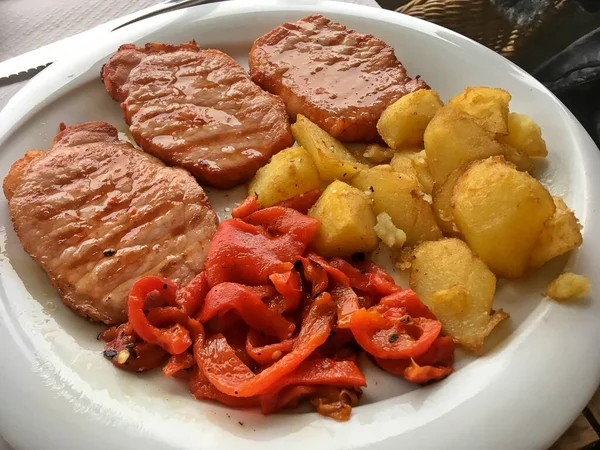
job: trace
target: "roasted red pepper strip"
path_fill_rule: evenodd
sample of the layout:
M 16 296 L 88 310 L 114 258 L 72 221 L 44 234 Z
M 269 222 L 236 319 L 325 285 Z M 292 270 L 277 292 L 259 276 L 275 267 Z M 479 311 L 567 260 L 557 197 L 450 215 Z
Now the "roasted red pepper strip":
M 329 288 L 332 298 L 336 304 L 337 308 L 337 328 L 349 328 L 350 324 L 350 320 L 353 314 L 360 309 L 358 301 L 358 297 L 354 291 L 348 286 L 342 285 L 337 282 L 332 282 L 333 286 Z
M 215 386 L 211 384 L 198 367 L 196 366 L 189 381 L 189 387 L 192 394 L 196 399 L 201 400 L 207 399 L 214 400 L 231 407 L 240 408 L 252 408 L 260 405 L 260 400 L 258 396 L 245 398 L 229 396 L 219 391 Z
M 251 289 L 243 285 L 235 283 L 226 282 L 213 287 L 206 296 L 203 309 L 199 317 L 200 322 L 205 322 L 219 313 L 223 313 L 229 310 L 234 309 L 250 327 L 263 332 L 269 335 L 277 337 L 282 340 L 290 337 L 295 329 L 295 325 L 284 318 L 279 314 L 269 309 L 263 302 L 259 296 Z
M 348 361 L 337 361 L 329 359 L 312 359 L 305 361 L 295 370 L 275 383 L 269 392 L 260 395 L 261 407 L 264 414 L 270 414 L 289 405 L 293 402 L 297 403 L 300 397 L 316 392 L 319 386 L 325 385 L 329 386 L 352 387 L 366 386 L 366 379 L 354 362 Z
M 228 395 L 239 397 L 251 397 L 266 392 L 273 383 L 296 369 L 316 348 L 325 342 L 332 329 L 335 318 L 335 306 L 329 294 L 324 293 L 314 301 L 310 311 L 303 323 L 293 351 L 283 357 L 272 365 L 256 375 L 236 357 L 235 353 L 222 335 L 216 335 L 207 339 L 205 345 L 201 348 L 195 346 L 196 360 L 200 363 L 203 373 L 218 390 Z
M 176 355 L 172 355 L 169 359 L 166 364 L 163 368 L 163 372 L 165 376 L 173 376 L 178 372 L 192 367 L 196 363 L 192 354 L 188 352 L 184 352 L 184 353 Z
M 412 318 L 407 315 L 402 316 L 403 308 L 390 308 L 382 314 L 381 304 L 368 310 L 362 309 L 353 314 L 350 323 L 350 328 L 357 342 L 363 349 L 377 358 L 392 359 L 409 358 L 421 355 L 429 348 L 438 336 L 441 330 L 441 325 L 439 321 L 420 317 Z
M 314 393 L 318 390 L 318 386 L 290 386 L 274 393 L 267 393 L 260 395 L 261 411 L 265 414 L 271 414 L 285 408 L 292 408 L 297 406 L 300 399 Z
M 271 364 L 285 354 L 291 352 L 295 344 L 296 338 L 292 338 L 281 341 L 280 342 L 270 343 L 268 338 L 265 337 L 255 330 L 251 329 L 247 335 L 245 344 L 246 352 L 254 361 L 261 365 Z
M 359 269 L 353 266 L 348 262 L 340 258 L 334 258 L 328 263 L 333 267 L 341 271 L 349 278 L 349 282 L 351 287 L 371 295 L 379 296 L 385 296 L 403 289 L 395 284 L 393 278 L 386 273 L 378 266 L 372 263 L 360 263 L 365 268 Z
M 321 189 L 315 189 L 295 196 L 287 200 L 277 203 L 275 206 L 285 207 L 293 209 L 303 214 L 307 214 L 309 209 L 315 204 L 321 194 Z
M 257 195 L 251 195 L 246 198 L 243 202 L 232 210 L 232 218 L 238 218 L 242 219 L 254 212 L 258 211 L 261 207 L 257 200 Z
M 332 358 L 346 347 L 348 343 L 354 342 L 354 337 L 350 329 L 346 328 L 339 328 L 331 332 L 330 336 L 326 342 L 315 351 L 315 353 L 322 357 Z M 351 353 L 355 353 L 354 351 Z
M 328 285 L 329 280 L 324 268 L 315 262 L 303 257 L 299 257 L 298 260 L 302 262 L 304 270 L 304 276 L 308 282 L 312 284 L 312 293 L 313 297 L 326 290 Z
M 453 370 L 452 366 L 454 361 L 454 344 L 451 338 L 444 336 L 440 336 L 425 353 L 420 356 L 413 359 L 384 359 L 376 358 L 377 364 L 383 369 L 392 374 L 404 377 L 408 381 L 420 384 L 426 383 L 430 381 L 442 379 L 450 374 Z
M 159 346 L 149 344 L 140 340 L 127 323 L 110 329 L 111 333 L 103 333 L 101 338 L 107 341 L 103 355 L 110 360 L 114 366 L 121 369 L 134 372 L 140 372 L 153 369 L 162 365 L 168 359 L 169 354 Z M 119 354 L 124 351 L 127 351 L 125 360 L 119 363 Z
M 267 392 L 274 393 L 290 385 L 321 385 L 357 388 L 367 386 L 366 379 L 358 367 L 354 362 L 346 360 L 337 361 L 329 358 L 318 358 L 304 361 L 292 372 L 281 378 L 270 386 Z
M 429 319 L 436 320 L 436 318 L 432 312 L 422 303 L 415 292 L 410 289 L 408 289 L 391 294 L 381 299 L 380 304 L 395 308 L 405 308 L 408 314 L 412 317 L 423 317 Z
M 296 309 L 298 306 L 302 296 L 302 288 L 300 278 L 296 270 L 292 270 L 285 273 L 276 273 L 269 276 L 269 278 L 274 285 L 278 293 L 283 296 L 282 306 L 284 310 L 280 312 L 290 312 Z
M 178 289 L 175 302 L 182 312 L 191 317 L 199 311 L 203 303 L 205 297 L 209 289 L 205 271 L 193 278 L 185 287 Z
M 343 285 L 350 286 L 350 281 L 345 273 L 329 264 L 326 260 L 316 253 L 310 251 L 305 257 L 316 263 L 322 267 L 332 279 Z
M 242 321 L 242 322 L 228 328 L 221 332 L 223 333 L 228 343 L 233 349 L 235 352 L 237 357 L 247 366 L 251 368 L 256 367 L 256 363 L 248 353 L 246 349 L 246 344 L 247 336 L 251 329 Z
M 245 221 L 233 219 L 222 222 L 217 229 L 210 246 L 206 266 L 207 279 L 211 287 L 226 281 L 236 282 L 248 285 L 267 285 L 269 274 L 287 272 L 293 268 L 293 263 L 304 251 L 319 226 L 317 220 L 303 215 L 289 208 L 273 207 L 257 211 L 246 217 Z
M 144 312 L 144 305 L 147 294 L 157 290 L 166 300 L 170 304 L 175 302 L 177 288 L 175 284 L 166 279 L 150 276 L 138 280 L 133 286 L 130 293 L 128 301 L 128 314 L 129 320 L 135 332 L 141 339 L 150 344 L 158 345 L 171 354 L 177 354 L 182 353 L 191 346 L 192 341 L 188 330 L 179 324 L 173 325 L 167 328 L 158 328 L 152 325 L 147 318 Z

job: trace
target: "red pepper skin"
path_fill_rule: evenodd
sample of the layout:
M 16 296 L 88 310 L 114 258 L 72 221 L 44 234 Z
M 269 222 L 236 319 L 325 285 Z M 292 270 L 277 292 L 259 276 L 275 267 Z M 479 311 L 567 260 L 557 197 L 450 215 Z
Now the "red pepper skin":
M 150 344 L 158 345 L 171 354 L 177 354 L 182 353 L 190 347 L 192 342 L 189 331 L 178 323 L 167 328 L 158 328 L 152 325 L 147 318 L 144 312 L 144 306 L 146 297 L 150 292 L 157 291 L 166 299 L 167 303 L 171 304 L 175 304 L 176 293 L 177 289 L 176 285 L 169 280 L 157 277 L 144 277 L 136 282 L 131 290 L 128 301 L 128 313 L 129 321 L 135 332 L 141 339 Z
M 415 292 L 410 289 L 407 289 L 402 291 L 393 293 L 381 299 L 380 304 L 393 308 L 404 308 L 409 315 L 414 318 L 417 317 L 422 317 L 433 320 L 437 320 L 435 316 L 420 300 Z
M 268 392 L 260 394 L 261 408 L 264 414 L 269 414 L 285 407 L 303 396 L 316 392 L 319 386 L 357 387 L 366 386 L 366 379 L 354 362 L 350 361 L 337 361 L 325 358 L 305 360 L 298 368 L 272 385 Z
M 195 365 L 191 378 L 190 376 L 189 385 L 190 391 L 195 398 L 199 400 L 203 400 L 207 399 L 214 400 L 225 405 L 236 408 L 253 408 L 260 405 L 260 399 L 258 396 L 245 398 L 229 396 L 221 392 L 213 385 L 207 379 L 199 368 Z
M 367 386 L 366 379 L 356 364 L 352 361 L 344 360 L 338 361 L 327 358 L 317 358 L 304 361 L 292 372 L 281 378 L 270 386 L 267 392 L 276 392 L 290 385 L 321 385 L 357 388 Z
M 276 312 L 269 309 L 257 294 L 251 289 L 243 285 L 235 283 L 226 282 L 213 287 L 206 296 L 204 306 L 199 318 L 201 322 L 206 322 L 219 313 L 223 314 L 227 311 L 234 309 L 250 327 L 263 332 L 269 335 L 277 337 L 282 340 L 290 337 L 295 329 L 295 325 Z
M 269 365 L 271 364 L 285 354 L 292 351 L 297 338 L 291 338 L 278 342 L 269 342 L 272 341 L 255 330 L 251 329 L 247 335 L 245 345 L 246 352 L 254 361 L 260 365 Z M 279 354 L 279 357 L 275 357 Z
M 420 317 L 410 318 L 402 308 L 390 308 L 385 310 L 379 305 L 368 310 L 362 309 L 353 314 L 350 323 L 350 328 L 357 342 L 363 349 L 377 358 L 392 359 L 412 358 L 423 354 L 432 344 L 438 336 L 441 330 L 441 325 L 439 321 Z M 406 317 L 406 323 L 402 320 Z
M 242 219 L 255 212 L 262 208 L 261 207 L 257 200 L 257 195 L 251 195 L 246 198 L 243 202 L 232 210 L 232 218 L 237 218 Z
M 235 282 L 251 286 L 268 284 L 270 274 L 290 271 L 298 256 L 302 254 L 318 228 L 318 220 L 303 215 L 289 208 L 272 207 L 254 212 L 243 220 L 233 219 L 222 222 L 215 233 L 209 249 L 206 266 L 208 284 L 212 287 L 226 281 Z
M 322 266 L 315 262 L 303 257 L 299 257 L 298 260 L 302 262 L 303 266 L 303 272 L 304 276 L 308 282 L 312 284 L 312 296 L 315 297 L 319 294 L 327 289 L 329 281 L 327 274 Z
M 307 214 L 309 210 L 317 201 L 321 194 L 321 189 L 315 189 L 295 196 L 287 200 L 280 202 L 275 205 L 276 206 L 284 207 L 293 209 L 303 214 Z
M 350 320 L 353 314 L 360 309 L 360 307 L 356 293 L 348 286 L 343 285 L 333 281 L 330 291 L 332 298 L 336 304 L 337 308 L 337 328 L 350 328 Z
M 165 376 L 173 376 L 177 373 L 183 370 L 191 368 L 195 363 L 194 358 L 192 354 L 188 352 L 185 352 L 180 354 L 171 356 L 163 368 L 163 372 Z
M 302 297 L 302 287 L 300 277 L 296 271 L 297 270 L 293 270 L 283 273 L 276 273 L 269 276 L 269 278 L 275 287 L 277 291 L 282 297 L 281 305 L 279 309 L 281 309 L 281 313 L 294 311 L 298 306 Z
M 185 287 L 178 289 L 176 296 L 175 302 L 182 312 L 188 316 L 194 316 L 199 311 L 203 304 L 206 295 L 209 289 L 206 274 L 206 272 L 202 272 L 189 282 Z
M 212 384 L 220 391 L 230 396 L 245 397 L 251 397 L 266 392 L 274 382 L 296 369 L 319 346 L 324 343 L 332 330 L 335 317 L 335 307 L 328 293 L 324 293 L 315 300 L 308 315 L 304 321 L 292 352 L 284 356 L 272 365 L 256 375 L 236 357 L 235 353 L 222 335 L 215 335 L 207 339 L 202 348 L 195 347 L 196 360 L 200 362 L 203 373 Z
M 330 265 L 344 273 L 349 279 L 349 283 L 351 287 L 367 294 L 379 297 L 388 295 L 403 289 L 396 285 L 392 277 L 390 276 L 378 266 L 372 263 L 360 263 L 361 267 L 360 269 L 354 266 L 341 258 L 334 258 L 329 261 Z
M 436 381 L 446 377 L 453 371 L 454 353 L 454 343 L 451 338 L 444 336 L 440 336 L 425 353 L 413 359 L 384 359 L 376 358 L 377 364 L 383 369 L 392 374 L 400 376 L 413 383 L 422 384 L 432 381 Z

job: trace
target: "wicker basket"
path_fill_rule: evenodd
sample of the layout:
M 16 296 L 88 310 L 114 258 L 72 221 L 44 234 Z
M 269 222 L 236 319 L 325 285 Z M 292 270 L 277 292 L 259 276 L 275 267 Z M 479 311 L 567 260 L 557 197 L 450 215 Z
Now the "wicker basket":
M 412 0 L 397 9 L 398 12 L 426 20 L 448 28 L 473 39 L 510 59 L 514 59 L 519 52 L 526 47 L 529 40 L 541 30 L 554 25 L 566 6 L 572 0 L 555 0 L 536 21 L 526 27 L 519 27 L 511 23 L 501 14 L 489 0 Z

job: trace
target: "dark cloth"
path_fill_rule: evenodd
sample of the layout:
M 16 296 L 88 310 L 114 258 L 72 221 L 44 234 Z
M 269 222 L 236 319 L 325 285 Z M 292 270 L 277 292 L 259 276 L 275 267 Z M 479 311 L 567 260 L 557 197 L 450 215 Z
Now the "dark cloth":
M 578 40 L 545 62 L 532 72 L 532 75 L 542 82 L 549 89 L 567 106 L 583 125 L 600 148 L 600 27 Z
M 547 9 L 554 6 L 555 0 L 489 0 L 497 8 L 498 12 L 504 16 L 509 22 L 518 27 L 527 27 L 543 16 Z M 587 11 L 591 12 L 600 10 L 600 0 L 577 0 L 578 4 Z
M 494 4 L 500 13 L 512 24 L 521 27 L 525 27 L 531 24 L 541 16 L 543 15 L 546 10 L 554 4 L 554 0 L 490 0 L 492 4 Z

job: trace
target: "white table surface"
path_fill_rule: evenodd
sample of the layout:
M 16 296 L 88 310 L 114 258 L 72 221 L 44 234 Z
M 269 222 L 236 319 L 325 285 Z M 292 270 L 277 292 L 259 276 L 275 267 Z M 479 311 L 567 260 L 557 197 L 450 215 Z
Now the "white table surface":
M 0 61 L 6 60 L 23 53 L 84 31 L 95 26 L 119 17 L 156 4 L 161 0 L 0 0 Z M 2 109 L 13 95 L 27 83 L 20 82 L 0 87 L 0 109 Z M 339 0 L 347 2 L 379 7 L 375 0 Z M 0 437 L 0 450 L 11 450 L 10 446 Z

